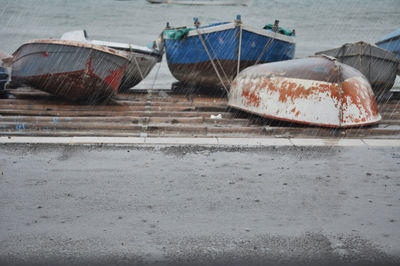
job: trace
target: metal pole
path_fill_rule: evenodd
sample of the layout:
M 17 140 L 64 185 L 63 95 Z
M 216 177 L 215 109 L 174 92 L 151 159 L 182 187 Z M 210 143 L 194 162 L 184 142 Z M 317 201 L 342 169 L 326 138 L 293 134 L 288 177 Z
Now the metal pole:
M 236 24 L 239 28 L 239 45 L 238 49 L 237 70 L 237 75 L 239 74 L 240 70 L 241 51 L 242 41 L 242 27 L 241 16 L 239 15 L 237 15 L 235 22 Z

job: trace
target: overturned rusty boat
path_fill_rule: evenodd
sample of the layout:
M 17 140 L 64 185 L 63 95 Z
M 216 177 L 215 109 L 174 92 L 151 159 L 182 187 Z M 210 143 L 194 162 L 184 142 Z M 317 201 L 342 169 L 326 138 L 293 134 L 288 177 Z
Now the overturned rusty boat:
M 381 117 L 378 112 L 374 94 L 368 81 L 359 71 L 332 58 L 324 56 L 318 56 L 307 58 L 259 65 L 250 67 L 242 71 L 233 82 L 230 88 L 228 106 L 255 114 L 263 117 L 302 124 L 337 128 L 344 127 L 354 127 L 373 124 L 379 122 Z
M 126 53 L 102 46 L 79 42 L 60 40 L 36 40 L 24 44 L 13 54 L 12 75 L 13 82 L 25 84 L 46 92 L 66 98 L 73 101 L 96 102 L 108 99 L 117 93 L 121 81 L 128 63 L 129 59 Z

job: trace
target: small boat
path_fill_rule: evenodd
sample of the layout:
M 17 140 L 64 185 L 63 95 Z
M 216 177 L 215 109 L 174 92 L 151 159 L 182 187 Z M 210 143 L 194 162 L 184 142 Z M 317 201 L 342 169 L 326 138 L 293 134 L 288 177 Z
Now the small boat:
M 1 97 L 4 93 L 4 89 L 5 85 L 8 81 L 8 74 L 6 68 L 1 66 L 0 64 L 0 95 Z
M 6 94 L 5 93 L 4 89 L 7 82 L 9 82 L 10 76 L 10 68 L 12 60 L 12 56 L 0 51 L 0 97 L 1 97 Z
M 235 5 L 247 6 L 249 2 L 249 0 L 224 0 L 220 1 L 208 0 L 210 1 L 204 0 L 197 1 L 189 0 L 148 0 L 146 1 L 152 4 L 168 4 L 189 5 L 204 5 L 225 6 L 237 6 Z
M 161 61 L 163 53 L 163 49 L 161 40 L 158 42 L 154 42 L 153 47 L 151 48 L 130 44 L 92 40 L 88 40 L 86 30 L 78 30 L 64 33 L 61 38 L 63 40 L 75 41 L 108 47 L 117 50 L 126 52 L 130 61 L 126 69 L 118 90 L 120 92 L 124 92 L 133 87 L 143 80 L 148 75 L 155 65 L 157 63 Z
M 376 45 L 380 47 L 393 53 L 400 59 L 400 28 L 390 33 L 377 42 Z
M 245 25 L 242 22 L 239 14 L 233 24 L 228 22 L 211 24 L 200 28 L 200 23 L 197 18 L 194 18 L 195 28 L 182 27 L 178 28 L 170 28 L 167 22 L 167 27 L 162 34 L 164 38 L 167 62 L 172 75 L 186 87 L 190 86 L 195 87 L 204 87 L 213 90 L 220 88 L 228 89 L 229 85 L 235 76 L 243 69 L 254 64 L 279 61 L 291 59 L 294 57 L 295 49 L 295 32 L 283 29 L 278 25 L 280 21 L 275 21 L 274 25 L 270 24 L 261 29 Z
M 13 57 L 10 55 L 1 51 L 0 52 L 0 66 L 4 66 L 9 67 L 11 66 Z
M 21 83 L 65 98 L 73 101 L 96 102 L 106 100 L 116 94 L 125 71 L 129 62 L 129 58 L 126 53 L 102 46 L 87 43 L 62 40 L 36 40 L 24 44 L 13 53 L 12 78 L 13 82 Z
M 250 67 L 244 70 L 236 77 L 231 86 L 228 96 L 228 106 L 264 117 L 284 121 L 309 125 L 338 128 L 355 127 L 373 124 L 379 122 L 381 118 L 378 111 L 374 94 L 367 79 L 357 70 L 347 65 L 337 62 L 334 58 L 321 56 L 299 59 L 282 62 L 269 63 Z
M 366 76 L 375 92 L 378 95 L 382 94 L 385 90 L 390 90 L 394 83 L 396 77 L 396 73 L 399 65 L 399 61 L 394 54 L 383 49 L 361 41 L 359 42 L 345 44 L 341 47 L 315 53 L 318 54 L 323 54 L 337 58 L 338 61 L 351 66 L 357 69 Z

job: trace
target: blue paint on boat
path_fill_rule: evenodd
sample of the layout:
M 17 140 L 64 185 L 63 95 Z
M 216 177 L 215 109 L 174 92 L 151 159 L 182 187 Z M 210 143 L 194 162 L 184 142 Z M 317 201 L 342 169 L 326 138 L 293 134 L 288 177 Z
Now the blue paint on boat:
M 397 57 L 400 58 L 400 28 L 390 33 L 377 42 L 376 45 L 395 54 L 396 54 Z
M 221 87 L 221 83 L 215 70 L 212 66 L 211 58 L 219 70 L 224 83 L 228 86 L 237 73 L 238 65 L 240 70 L 257 63 L 265 63 L 293 59 L 295 54 L 295 40 L 294 36 L 289 36 L 275 32 L 270 29 L 260 29 L 241 24 L 241 17 L 239 15 L 233 23 L 224 22 L 211 24 L 197 29 L 193 28 L 169 28 L 164 31 L 164 38 L 166 55 L 169 68 L 174 77 L 185 84 L 208 87 Z M 168 34 L 173 30 L 178 30 L 181 38 Z M 195 26 L 198 21 L 195 17 Z M 201 36 L 205 44 L 202 43 Z

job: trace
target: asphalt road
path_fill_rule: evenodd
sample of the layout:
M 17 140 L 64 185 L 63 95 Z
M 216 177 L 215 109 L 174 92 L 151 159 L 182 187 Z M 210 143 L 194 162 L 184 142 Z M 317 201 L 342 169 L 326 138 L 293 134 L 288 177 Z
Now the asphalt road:
M 0 265 L 247 265 L 400 265 L 400 147 L 301 147 L 227 148 L 183 146 L 176 147 L 84 146 L 2 144 L 0 150 Z

